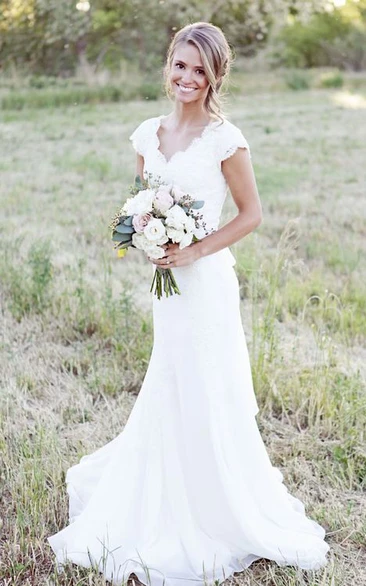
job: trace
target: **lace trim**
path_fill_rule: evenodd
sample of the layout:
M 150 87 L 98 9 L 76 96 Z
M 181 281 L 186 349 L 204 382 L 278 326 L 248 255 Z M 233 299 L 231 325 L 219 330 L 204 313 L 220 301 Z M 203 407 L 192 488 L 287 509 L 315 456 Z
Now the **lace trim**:
M 144 156 L 153 132 L 157 122 L 159 122 L 159 118 L 151 118 L 142 122 L 129 137 L 136 152 L 142 156 Z
M 172 160 L 178 156 L 185 154 L 202 141 L 208 133 L 211 130 L 217 127 L 220 122 L 218 121 L 212 121 L 207 124 L 200 135 L 193 138 L 185 150 L 177 150 L 168 160 L 165 156 L 160 149 L 160 140 L 158 136 L 158 131 L 161 125 L 162 119 L 166 117 L 165 115 L 160 115 L 156 120 L 154 132 L 154 143 L 158 157 L 166 164 L 169 164 Z
M 139 155 L 143 156 L 143 154 L 140 149 L 138 145 L 138 142 L 135 137 L 132 137 L 132 135 L 129 137 L 132 143 L 132 145 L 134 149 Z
M 248 151 L 251 159 L 251 155 L 249 146 L 247 142 L 241 141 L 238 143 L 233 144 L 226 149 L 224 153 L 221 157 L 221 161 L 223 161 L 231 157 L 236 152 L 238 148 L 246 148 Z
M 161 115 L 156 117 L 148 119 L 141 123 L 129 137 L 136 152 L 143 157 L 150 145 L 155 152 L 158 158 L 164 165 L 168 165 L 175 159 L 188 153 L 195 147 L 205 140 L 208 135 L 213 131 L 218 131 L 217 142 L 218 149 L 217 157 L 219 162 L 226 160 L 234 154 L 238 148 L 244 148 L 248 149 L 251 158 L 250 148 L 246 140 L 239 129 L 227 121 L 228 125 L 222 126 L 220 121 L 215 120 L 208 123 L 203 130 L 201 135 L 194 137 L 185 150 L 177 150 L 168 160 L 160 148 L 160 141 L 158 133 L 162 120 L 167 116 Z M 211 137 L 217 133 L 212 132 Z

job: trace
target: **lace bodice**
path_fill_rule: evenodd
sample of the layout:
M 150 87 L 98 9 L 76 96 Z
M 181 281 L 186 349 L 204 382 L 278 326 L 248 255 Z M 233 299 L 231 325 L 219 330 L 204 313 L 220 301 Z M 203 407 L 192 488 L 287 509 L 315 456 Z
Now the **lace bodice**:
M 144 178 L 150 174 L 152 178 L 169 184 L 173 183 L 196 199 L 205 200 L 204 206 L 200 211 L 203 215 L 208 230 L 217 230 L 219 223 L 222 209 L 227 192 L 227 184 L 221 169 L 221 162 L 234 154 L 238 147 L 247 148 L 250 154 L 249 146 L 240 129 L 227 120 L 210 122 L 204 129 L 201 135 L 193 140 L 185 150 L 178 150 L 168 161 L 159 149 L 160 143 L 157 133 L 164 115 L 144 120 L 130 136 L 135 151 L 144 157 Z

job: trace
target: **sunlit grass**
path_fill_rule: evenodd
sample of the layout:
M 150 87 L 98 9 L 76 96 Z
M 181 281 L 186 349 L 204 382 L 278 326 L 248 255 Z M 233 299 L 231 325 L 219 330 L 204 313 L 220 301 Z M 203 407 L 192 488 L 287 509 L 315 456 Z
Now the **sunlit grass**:
M 71 566 L 59 576 L 46 537 L 67 523 L 65 470 L 82 456 L 119 434 L 127 420 L 148 365 L 152 342 L 151 306 L 149 292 L 151 269 L 140 254 L 131 250 L 123 260 L 116 258 L 109 238 L 108 223 L 125 196 L 134 174 L 134 154 L 127 137 L 142 119 L 169 111 L 169 103 L 141 101 L 124 104 L 85 105 L 43 110 L 3 111 L 3 139 L 1 143 L 0 294 L 2 317 L 0 324 L 0 416 L 1 492 L 0 581 L 6 585 L 98 586 L 106 583 L 97 572 Z M 233 247 L 242 301 L 242 312 L 260 410 L 258 421 L 272 461 L 283 470 L 289 490 L 304 500 L 310 515 L 324 525 L 331 548 L 329 567 L 317 572 L 306 572 L 261 560 L 235 578 L 240 585 L 254 586 L 339 586 L 366 581 L 364 551 L 366 539 L 365 508 L 366 455 L 365 450 L 366 415 L 365 362 L 366 315 L 364 209 L 362 198 L 365 174 L 361 109 L 348 108 L 335 100 L 335 89 L 286 92 L 283 83 L 275 95 L 265 92 L 265 79 L 261 79 L 263 94 L 255 93 L 255 84 L 251 78 L 230 103 L 231 119 L 241 127 L 250 144 L 264 211 L 264 222 L 256 232 Z M 230 198 L 224 208 L 224 221 L 235 212 Z

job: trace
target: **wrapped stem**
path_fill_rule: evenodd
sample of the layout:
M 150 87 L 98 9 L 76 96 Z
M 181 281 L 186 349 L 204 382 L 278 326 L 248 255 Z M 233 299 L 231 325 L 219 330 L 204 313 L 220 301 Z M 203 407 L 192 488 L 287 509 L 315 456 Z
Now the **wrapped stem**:
M 166 298 L 174 294 L 181 294 L 171 269 L 161 269 L 160 267 L 156 267 L 150 290 L 150 292 L 153 292 L 157 297 L 160 300 L 163 295 L 163 291 L 164 291 Z

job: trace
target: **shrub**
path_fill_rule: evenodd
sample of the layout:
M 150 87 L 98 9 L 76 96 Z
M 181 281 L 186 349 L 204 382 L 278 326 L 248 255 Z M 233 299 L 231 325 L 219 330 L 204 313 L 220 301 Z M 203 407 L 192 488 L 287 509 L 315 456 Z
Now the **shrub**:
M 339 9 L 334 11 L 314 14 L 306 23 L 296 20 L 282 29 L 275 41 L 275 48 L 272 55 L 275 65 L 300 68 L 326 66 L 335 66 L 344 69 L 357 69 L 364 60 L 365 33 L 358 29 L 355 21 L 346 17 Z
M 36 241 L 31 247 L 24 262 L 15 262 L 16 253 L 15 248 L 12 250 L 8 249 L 3 258 L 0 268 L 1 282 L 9 301 L 9 306 L 11 311 L 15 318 L 19 320 L 27 314 L 32 312 L 41 313 L 48 307 L 51 300 L 51 289 L 53 274 L 53 269 L 51 258 L 50 246 L 48 242 Z
M 141 97 L 141 98 L 149 100 L 155 100 L 159 99 L 162 95 L 162 90 L 161 85 L 162 84 L 151 81 L 146 81 L 141 84 L 141 85 L 139 89 L 139 93 Z
M 330 65 L 346 70 L 361 71 L 366 69 L 366 31 L 354 27 L 346 36 L 335 39 L 332 43 L 326 42 L 323 45 L 328 57 Z
M 114 85 L 99 87 L 75 86 L 61 87 L 46 87 L 37 89 L 33 88 L 30 90 L 16 90 L 3 96 L 0 103 L 1 110 L 20 110 L 26 108 L 49 108 L 91 103 L 93 104 L 100 103 L 117 102 L 127 100 L 134 99 L 140 96 L 140 92 L 133 87 Z
M 295 90 L 302 90 L 309 89 L 310 85 L 310 79 L 308 73 L 303 71 L 291 70 L 285 73 L 285 80 L 286 84 L 290 89 Z
M 344 78 L 340 71 L 334 71 L 333 72 L 329 72 L 323 73 L 320 77 L 319 83 L 320 87 L 327 88 L 338 88 L 343 86 L 344 84 Z

